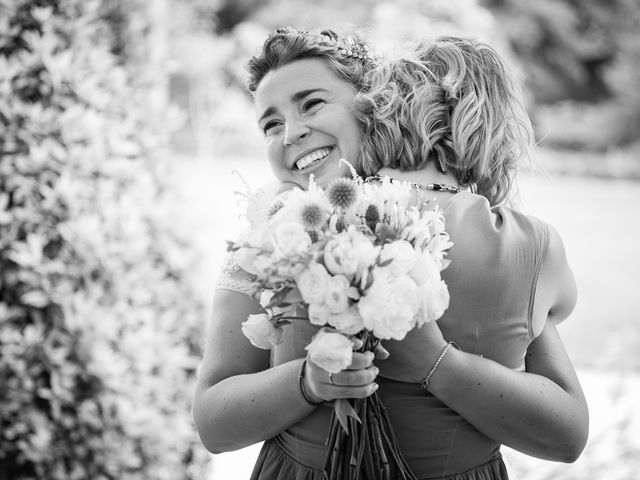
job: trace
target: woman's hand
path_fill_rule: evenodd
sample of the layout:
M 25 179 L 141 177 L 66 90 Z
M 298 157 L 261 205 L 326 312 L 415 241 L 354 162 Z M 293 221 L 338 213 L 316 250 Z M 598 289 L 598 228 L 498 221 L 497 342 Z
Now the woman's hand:
M 380 370 L 372 364 L 374 357 L 373 352 L 353 352 L 353 361 L 346 370 L 331 374 L 307 358 L 305 375 L 303 379 L 305 391 L 312 401 L 318 403 L 344 398 L 363 398 L 373 394 L 379 386 L 374 382 Z
M 447 343 L 436 321 L 431 321 L 421 327 L 411 330 L 402 341 L 389 340 L 384 342 L 384 346 L 389 353 L 387 359 L 382 359 L 376 362 L 380 369 L 380 374 L 386 378 L 413 383 L 420 383 L 430 370 L 442 350 Z

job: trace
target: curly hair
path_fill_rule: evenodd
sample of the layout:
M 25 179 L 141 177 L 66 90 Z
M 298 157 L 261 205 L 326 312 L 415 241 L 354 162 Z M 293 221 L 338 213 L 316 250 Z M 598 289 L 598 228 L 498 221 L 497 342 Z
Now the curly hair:
M 534 137 L 530 120 L 523 107 L 518 86 L 504 61 L 493 48 L 481 42 L 444 36 L 431 43 L 419 43 L 403 58 L 389 62 L 368 73 L 368 91 L 359 94 L 356 100 L 356 114 L 364 126 L 362 170 L 368 175 L 375 174 L 382 166 L 416 171 L 432 161 L 442 173 L 452 172 L 460 184 L 486 197 L 493 206 L 508 200 L 518 162 L 529 159 L 535 148 Z
M 375 67 L 375 63 L 369 55 L 363 52 L 368 52 L 368 48 L 362 40 L 350 36 L 344 37 L 331 30 L 323 30 L 316 34 L 287 27 L 278 29 L 267 38 L 260 53 L 250 59 L 247 65 L 249 76 L 247 87 L 250 93 L 254 93 L 264 76 L 271 71 L 298 60 L 313 58 L 325 59 L 332 70 L 343 80 L 352 86 L 357 92 L 363 88 L 363 80 L 366 73 Z

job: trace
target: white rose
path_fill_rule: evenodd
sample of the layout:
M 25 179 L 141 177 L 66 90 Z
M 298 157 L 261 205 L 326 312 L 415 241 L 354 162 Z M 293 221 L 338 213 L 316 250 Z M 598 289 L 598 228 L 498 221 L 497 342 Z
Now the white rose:
M 353 226 L 349 226 L 347 230 L 335 235 L 325 246 L 323 258 L 325 266 L 329 272 L 335 275 L 339 274 L 347 276 L 350 279 L 354 277 L 359 280 L 362 276 L 364 270 L 369 268 L 375 261 L 379 251 L 379 247 L 374 246 L 371 240 Z
M 329 283 L 331 277 L 323 265 L 316 262 L 311 262 L 308 267 L 299 276 L 296 283 L 304 301 L 309 304 L 322 302 L 324 300 Z
M 255 346 L 262 349 L 269 349 L 281 342 L 283 337 L 283 332 L 281 327 L 275 328 L 268 315 L 266 314 L 257 314 L 253 315 L 249 315 L 248 320 L 242 323 L 242 332 L 250 341 Z
M 419 293 L 421 304 L 422 316 L 418 316 L 418 327 L 433 320 L 437 320 L 442 316 L 449 305 L 450 297 L 446 283 L 442 280 L 428 282 L 419 287 Z
M 415 325 L 415 316 L 419 309 L 418 286 L 409 276 L 395 277 L 391 276 L 386 269 L 377 268 L 373 272 L 373 283 L 366 293 L 358 302 L 358 309 L 363 318 L 364 327 L 372 331 L 378 339 L 389 339 L 402 340 L 405 336 Z
M 418 285 L 422 285 L 428 282 L 435 281 L 439 281 L 441 277 L 440 274 L 440 269 L 433 256 L 427 250 L 417 255 L 415 263 L 409 273 L 411 277 L 415 280 Z
M 356 288 L 351 286 L 349 281 L 344 275 L 336 275 L 329 278 L 328 284 L 324 301 L 330 313 L 337 314 L 345 311 L 348 307 L 350 298 L 354 300 L 358 298 L 358 292 Z
M 309 235 L 299 223 L 289 222 L 276 227 L 274 236 L 276 251 L 281 257 L 287 257 L 305 252 L 311 244 L 311 239 Z
M 391 262 L 386 268 L 390 269 L 392 275 L 399 277 L 408 273 L 414 265 L 416 257 L 416 252 L 410 243 L 405 240 L 397 240 L 384 245 L 380 253 L 381 261 L 386 261 L 391 260 Z
M 356 280 L 360 281 L 366 273 L 370 267 L 374 265 L 380 251 L 380 246 L 375 246 L 363 235 L 361 235 L 354 244 L 353 248 L 355 250 L 358 261 L 358 266 L 355 275 Z
M 296 257 L 282 259 L 277 263 L 276 276 L 286 278 L 296 279 L 302 272 L 305 268 L 304 263 L 300 263 Z
M 323 259 L 326 267 L 329 272 L 334 275 L 345 275 L 349 277 L 353 277 L 357 271 L 358 265 L 358 258 L 357 253 L 352 244 L 348 236 L 344 233 L 340 233 L 328 241 L 324 249 Z
M 329 309 L 327 307 L 324 303 L 311 303 L 308 308 L 308 315 L 310 323 L 320 326 L 324 326 L 328 323 L 328 319 L 330 315 Z
M 330 315 L 327 322 L 342 333 L 353 335 L 361 331 L 364 327 L 363 319 L 358 310 L 357 306 L 353 305 L 343 312 L 335 315 Z
M 316 364 L 328 372 L 333 373 L 337 373 L 347 368 L 352 363 L 353 346 L 351 340 L 339 333 L 329 332 L 325 330 L 320 330 L 313 338 L 310 344 L 305 348 L 309 353 L 309 359 Z

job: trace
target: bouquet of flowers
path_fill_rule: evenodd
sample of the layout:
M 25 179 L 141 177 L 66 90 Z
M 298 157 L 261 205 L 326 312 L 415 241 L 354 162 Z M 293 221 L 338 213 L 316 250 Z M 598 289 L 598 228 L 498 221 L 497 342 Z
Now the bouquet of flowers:
M 449 297 L 447 287 L 439 274 L 449 262 L 444 257 L 451 245 L 442 212 L 429 203 L 415 205 L 415 195 L 410 184 L 385 178 L 379 183 L 368 183 L 354 174 L 353 179 L 339 178 L 332 181 L 324 191 L 311 178 L 308 190 L 293 189 L 269 207 L 250 216 L 251 226 L 239 241 L 230 244 L 239 265 L 255 277 L 255 289 L 263 292 L 261 302 L 267 314 L 251 315 L 241 328 L 255 347 L 270 348 L 282 341 L 282 328 L 293 321 L 308 321 L 320 328 L 307 348 L 309 359 L 331 373 L 337 373 L 351 365 L 353 351 L 373 350 L 380 340 L 402 340 L 410 330 L 440 317 L 448 307 Z M 388 418 L 376 392 L 365 399 L 336 400 L 329 433 L 325 471 L 329 478 L 410 479 L 415 478 L 401 454 Z

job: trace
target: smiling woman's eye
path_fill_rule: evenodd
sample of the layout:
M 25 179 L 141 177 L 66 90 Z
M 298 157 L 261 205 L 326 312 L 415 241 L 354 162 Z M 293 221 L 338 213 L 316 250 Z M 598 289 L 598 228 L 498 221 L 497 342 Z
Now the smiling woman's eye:
M 264 134 L 266 135 L 274 133 L 277 133 L 278 129 L 278 128 L 281 124 L 282 123 L 276 120 L 272 120 L 265 123 L 262 128 Z
M 313 98 L 304 102 L 302 106 L 302 111 L 306 112 L 313 109 L 324 102 L 324 100 L 320 98 Z

